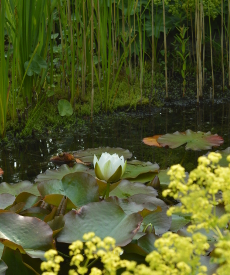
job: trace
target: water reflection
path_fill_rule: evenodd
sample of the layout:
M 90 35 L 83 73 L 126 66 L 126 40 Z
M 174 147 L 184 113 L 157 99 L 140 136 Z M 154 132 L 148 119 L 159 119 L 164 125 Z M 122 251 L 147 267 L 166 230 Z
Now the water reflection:
M 172 108 L 154 108 L 134 113 L 127 114 L 123 112 L 106 116 L 102 115 L 94 118 L 93 123 L 88 120 L 78 123 L 75 128 L 68 131 L 59 130 L 59 133 L 53 133 L 42 137 L 40 136 L 23 144 L 15 144 L 15 148 L 1 148 L 0 155 L 0 167 L 5 171 L 4 175 L 0 178 L 0 182 L 5 181 L 14 183 L 23 180 L 29 180 L 33 181 L 37 174 L 43 172 L 47 169 L 54 169 L 55 167 L 49 160 L 51 156 L 63 151 L 72 151 L 103 146 L 120 147 L 130 150 L 133 154 L 133 159 L 137 159 L 145 161 L 157 162 L 162 169 L 166 168 L 175 163 L 182 163 L 188 172 L 195 167 L 199 156 L 207 152 L 184 151 L 184 145 L 176 149 L 172 149 L 149 147 L 141 142 L 144 137 L 151 136 L 158 134 L 172 133 L 176 131 L 184 131 L 188 129 L 195 131 L 210 131 L 214 134 L 216 133 L 220 135 L 224 138 L 224 144 L 219 149 L 224 149 L 230 146 L 230 105 L 227 104 L 212 106 L 201 106 L 197 108 L 180 107 Z

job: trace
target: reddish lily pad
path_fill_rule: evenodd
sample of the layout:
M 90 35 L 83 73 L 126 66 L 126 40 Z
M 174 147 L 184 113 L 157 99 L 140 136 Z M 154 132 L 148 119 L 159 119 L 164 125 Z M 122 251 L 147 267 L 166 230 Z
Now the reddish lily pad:
M 4 173 L 4 172 L 0 167 L 0 175 L 1 177 Z
M 74 157 L 79 159 L 84 162 L 93 162 L 94 155 L 95 155 L 99 158 L 100 157 L 102 153 L 106 152 L 110 154 L 114 154 L 115 153 L 119 155 L 119 157 L 123 155 L 124 159 L 128 159 L 132 157 L 132 153 L 129 150 L 121 148 L 102 147 L 98 147 L 100 148 L 89 148 L 85 150 L 81 150 L 73 152 Z
M 35 182 L 40 182 L 57 179 L 58 180 L 60 180 L 66 175 L 77 172 L 84 172 L 88 170 L 89 170 L 89 168 L 82 164 L 76 164 L 72 167 L 67 166 L 69 165 L 63 164 L 65 165 L 60 166 L 60 168 L 56 170 L 46 170 L 45 173 L 39 174 L 35 180 Z
M 46 251 L 54 247 L 53 244 L 53 240 L 52 236 L 53 232 L 49 226 L 44 222 L 36 218 L 32 217 L 25 217 L 15 213 L 7 212 L 5 213 L 0 213 L 0 242 L 6 246 L 12 249 L 18 249 L 22 253 L 26 253 L 32 257 L 41 257 L 44 253 Z
M 188 149 L 195 150 L 206 150 L 210 149 L 214 146 L 219 146 L 224 142 L 222 137 L 218 136 L 217 134 L 213 135 L 209 132 L 206 133 L 198 131 L 199 132 L 194 132 L 191 130 L 186 130 L 186 132 L 184 133 L 176 132 L 172 134 L 167 134 L 162 136 L 157 139 L 157 141 L 161 146 L 165 147 L 167 146 L 173 149 L 178 147 L 186 143 L 186 145 L 185 149 L 188 150 Z
M 146 145 L 158 147 L 162 147 L 157 141 L 158 138 L 162 136 L 163 135 L 155 135 L 151 137 L 147 137 L 142 140 Z
M 108 236 L 113 237 L 116 241 L 116 245 L 123 246 L 131 242 L 131 241 L 138 230 L 142 221 L 142 218 L 140 214 L 136 213 L 129 215 L 125 214 L 121 207 L 111 202 L 102 201 L 100 202 L 91 203 L 80 208 L 78 211 L 74 210 L 71 211 L 64 216 L 65 221 L 65 225 L 62 231 L 58 235 L 57 240 L 60 242 L 71 243 L 77 239 L 82 241 L 82 236 L 87 232 L 93 232 L 101 238 Z

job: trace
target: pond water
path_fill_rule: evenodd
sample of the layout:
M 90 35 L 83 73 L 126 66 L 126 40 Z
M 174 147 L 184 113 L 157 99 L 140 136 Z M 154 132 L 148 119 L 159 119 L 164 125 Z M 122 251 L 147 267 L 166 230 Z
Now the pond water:
M 143 110 L 129 113 L 121 112 L 115 114 L 95 116 L 92 123 L 89 119 L 81 120 L 75 127 L 68 131 L 60 130 L 54 133 L 48 133 L 43 136 L 38 136 L 28 141 L 21 144 L 14 143 L 14 147 L 0 148 L 0 166 L 4 171 L 4 175 L 0 178 L 0 182 L 15 183 L 24 180 L 28 180 L 33 181 L 38 174 L 43 172 L 47 169 L 55 169 L 55 165 L 49 161 L 50 157 L 56 154 L 60 151 L 70 152 L 82 149 L 102 147 L 106 146 L 113 147 L 121 147 L 125 149 L 129 149 L 133 155 L 132 159 L 137 159 L 143 161 L 157 162 L 162 170 L 176 163 L 181 163 L 188 172 L 197 166 L 197 158 L 208 151 L 186 151 L 183 146 L 176 149 L 150 147 L 142 143 L 142 138 L 159 134 L 172 133 L 176 131 L 184 131 L 188 129 L 195 131 L 211 131 L 212 135 L 216 133 L 224 138 L 224 144 L 220 147 L 212 149 L 213 151 L 222 150 L 230 146 L 230 104 L 220 104 L 212 106 L 186 107 L 162 108 L 150 108 Z

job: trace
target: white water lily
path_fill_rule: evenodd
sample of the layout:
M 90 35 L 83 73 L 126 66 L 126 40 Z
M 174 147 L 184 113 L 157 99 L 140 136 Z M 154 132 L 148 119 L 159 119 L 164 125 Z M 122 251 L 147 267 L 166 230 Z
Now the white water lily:
M 126 161 L 124 161 L 124 157 L 122 156 L 120 157 L 116 154 L 110 155 L 109 153 L 105 152 L 106 153 L 102 153 L 101 158 L 100 156 L 99 161 L 95 154 L 93 162 L 95 170 L 96 177 L 101 180 L 105 180 L 107 182 L 115 182 L 119 180 L 121 178 L 125 171 L 126 165 Z

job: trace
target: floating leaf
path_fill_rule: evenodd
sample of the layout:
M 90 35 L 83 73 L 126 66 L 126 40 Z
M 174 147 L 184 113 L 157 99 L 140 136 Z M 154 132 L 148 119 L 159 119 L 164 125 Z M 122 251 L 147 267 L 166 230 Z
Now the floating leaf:
M 119 157 L 123 155 L 124 159 L 128 159 L 132 157 L 132 153 L 129 150 L 121 148 L 102 147 L 98 147 L 100 148 L 89 148 L 85 150 L 81 150 L 73 152 L 74 157 L 79 159 L 84 162 L 93 162 L 94 154 L 99 158 L 100 157 L 102 153 L 106 152 L 110 154 L 114 154 L 115 153 L 119 155 Z
M 152 211 L 145 216 L 143 220 L 143 226 L 150 224 L 154 227 L 155 233 L 157 235 L 163 234 L 164 233 L 170 229 L 172 218 L 168 216 L 167 215 L 166 213 L 168 209 L 168 207 L 162 200 L 155 198 L 157 201 L 158 208 L 154 211 Z M 151 196 L 147 195 L 146 195 L 142 197 L 142 200 L 145 200 L 146 202 L 150 201 L 151 203 L 152 199 Z M 138 199 L 141 201 L 141 200 L 139 197 Z
M 190 223 L 190 219 L 187 217 L 185 217 L 178 215 L 173 214 L 172 217 L 172 221 L 170 229 L 170 231 L 175 232 L 175 233 L 189 223 Z
M 71 105 L 69 101 L 65 99 L 61 99 L 60 101 L 59 99 L 58 106 L 58 110 L 60 115 L 63 116 L 71 116 L 73 114 L 73 110 Z
M 220 151 L 216 151 L 216 153 L 218 153 L 222 155 L 222 157 L 219 162 L 218 164 L 223 167 L 228 167 L 229 165 L 229 163 L 226 158 L 227 158 L 228 155 L 230 155 L 230 147 L 229 147 L 224 150 Z
M 4 194 L 0 194 L 0 209 L 4 209 L 13 204 L 15 200 L 15 196 L 11 195 L 12 194 L 4 193 L 6 194 L 2 193 Z
M 156 164 L 154 164 L 150 162 L 142 162 L 138 160 L 134 160 L 127 162 L 127 163 L 125 172 L 122 177 L 124 179 L 132 180 L 132 182 L 134 178 L 136 182 L 143 182 L 148 181 L 154 178 L 155 174 L 158 173 L 159 167 L 159 165 L 155 163 Z
M 17 250 L 13 250 L 7 247 L 5 247 L 2 257 L 2 258 L 8 267 L 6 274 L 13 275 L 39 275 L 32 267 L 27 264 L 24 263 L 22 257 L 22 256 L 18 249 Z
M 98 187 L 96 180 L 93 176 L 83 172 L 75 172 L 64 176 L 62 180 L 52 180 L 40 183 L 38 186 L 38 188 L 42 196 L 44 197 L 51 194 L 62 195 L 68 197 L 75 206 L 75 207 L 79 207 L 86 204 L 90 202 L 94 202 L 99 200 Z M 59 205 L 53 204 L 57 206 Z
M 218 134 L 212 135 L 210 131 L 206 133 L 198 131 L 199 132 L 194 132 L 190 130 L 186 130 L 186 132 L 184 133 L 176 132 L 172 134 L 167 134 L 162 136 L 157 139 L 157 141 L 160 145 L 164 147 L 167 146 L 171 148 L 176 148 L 186 143 L 187 143 L 185 149 L 188 150 L 188 149 L 195 150 L 207 150 L 212 148 L 212 146 L 219 146 L 224 142 L 221 136 L 216 135 Z
M 18 248 L 21 253 L 26 253 L 33 257 L 39 257 L 44 254 L 44 252 L 52 248 L 53 248 L 53 240 L 52 235 L 53 233 L 50 227 L 44 222 L 36 218 L 30 217 L 26 217 L 19 215 L 15 213 L 7 212 L 9 213 L 0 213 L 0 225 L 1 223 L 0 232 L 0 241 L 6 246 L 11 248 L 15 250 Z
M 67 164 L 73 162 L 75 162 L 76 161 L 73 155 L 69 153 L 65 152 L 63 152 L 59 154 L 51 157 L 50 160 L 52 162 L 58 164 Z
M 158 138 L 162 136 L 163 135 L 155 135 L 151 137 L 147 137 L 142 140 L 146 145 L 158 147 L 162 147 L 157 141 Z
M 138 242 L 138 246 L 142 248 L 146 253 L 147 254 L 148 254 L 154 250 L 156 250 L 156 247 L 154 245 L 155 242 L 159 237 L 152 233 L 149 233 L 145 235 L 138 239 L 137 244 Z
M 4 173 L 4 172 L 0 167 L 0 175 L 1 177 Z
M 62 231 L 58 235 L 57 239 L 59 243 L 60 242 L 71 243 L 77 239 L 82 241 L 82 236 L 87 232 L 93 232 L 101 238 L 105 238 L 107 236 L 113 237 L 116 241 L 116 245 L 121 246 L 128 244 L 139 229 L 142 219 L 141 214 L 135 213 L 130 215 L 126 215 L 122 209 L 117 205 L 111 202 L 100 201 L 102 202 L 91 203 L 84 206 L 77 211 L 73 210 L 68 213 L 64 216 L 65 221 L 65 225 Z
M 1 183 L 0 186 L 0 194 L 5 193 L 7 193 L 15 196 L 26 190 L 31 188 L 34 185 L 31 182 L 27 181 L 23 181 L 15 184 L 9 184 L 5 182 Z
M 71 173 L 80 172 L 84 172 L 88 170 L 89 170 L 89 168 L 82 164 L 76 164 L 72 167 L 67 166 L 69 165 L 63 164 L 65 165 L 60 166 L 60 168 L 56 170 L 51 170 L 49 169 L 47 170 L 43 173 L 38 175 L 36 179 L 35 178 L 35 182 L 40 182 L 57 179 L 57 180 L 61 180 L 64 176 Z
M 0 260 L 0 275 L 5 275 L 5 271 L 6 271 L 8 267 L 3 260 Z
M 113 190 L 110 192 L 110 196 L 116 196 L 119 198 L 127 198 L 134 195 L 139 194 L 148 194 L 152 196 L 156 197 L 158 193 L 157 192 L 154 188 L 146 186 L 140 183 L 131 183 L 130 181 L 126 180 L 122 180 L 118 186 Z
M 21 202 L 24 202 L 25 203 L 24 206 L 22 210 L 25 210 L 35 205 L 40 199 L 40 198 L 41 197 L 35 196 L 32 194 L 25 192 L 23 192 L 19 194 L 16 198 L 14 204 L 15 205 Z
M 65 224 L 64 217 L 62 216 L 56 216 L 54 219 L 48 222 L 49 225 L 53 231 L 53 236 L 57 235 L 57 233 L 58 233 L 63 229 Z

